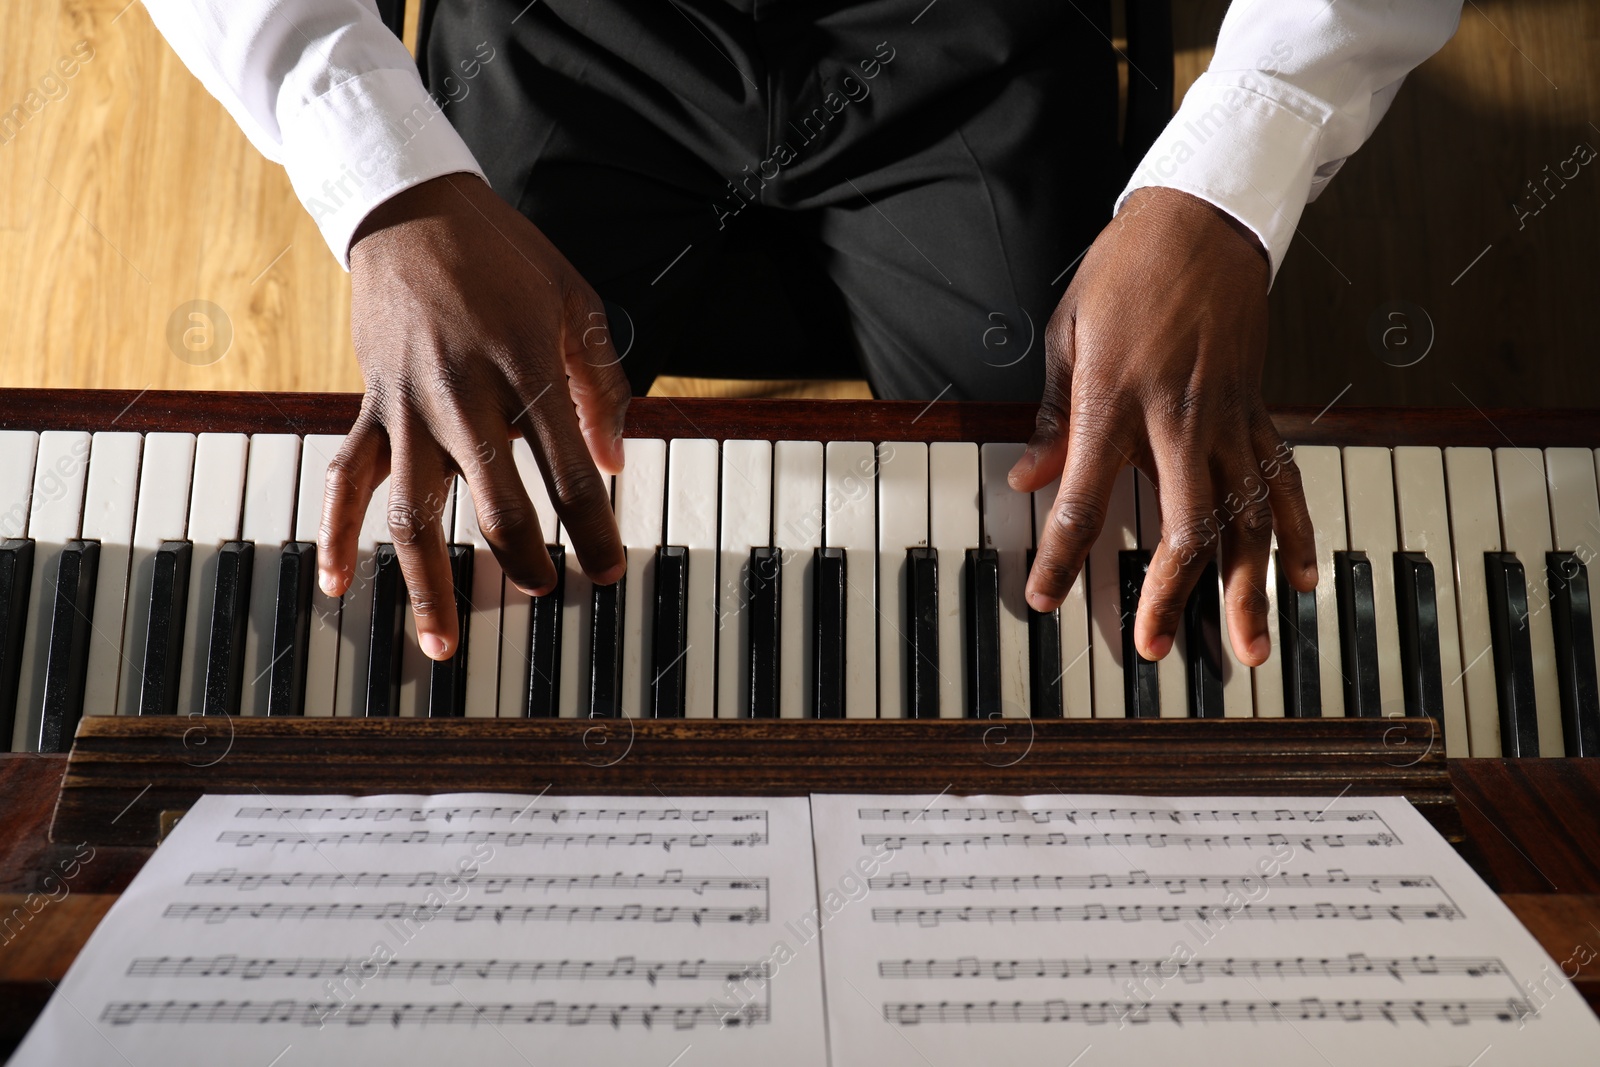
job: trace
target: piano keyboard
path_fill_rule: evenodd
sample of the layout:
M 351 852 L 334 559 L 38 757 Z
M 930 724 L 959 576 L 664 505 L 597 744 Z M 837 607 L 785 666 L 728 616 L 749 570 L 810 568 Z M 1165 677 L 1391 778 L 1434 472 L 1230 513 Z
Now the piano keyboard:
M 459 480 L 443 510 L 464 637 L 457 657 L 436 665 L 421 654 L 385 523 L 387 486 L 376 492 L 361 533 L 357 579 L 344 598 L 328 599 L 315 585 L 315 546 L 326 467 L 341 438 L 322 434 L 8 430 L 0 437 L 0 734 L 14 750 L 66 751 L 82 713 L 132 715 L 830 717 L 1276 717 L 1429 715 L 1440 723 L 1449 756 L 1594 755 L 1600 748 L 1600 697 L 1587 566 L 1600 539 L 1596 452 L 1582 448 L 1300 446 L 1296 452 L 1316 528 L 1320 584 L 1309 596 L 1271 579 L 1273 655 L 1259 668 L 1242 667 L 1228 646 L 1215 567 L 1194 594 L 1173 654 L 1153 665 L 1133 651 L 1131 625 L 1145 568 L 1161 534 L 1152 486 L 1126 470 L 1083 575 L 1059 610 L 1044 616 L 1025 606 L 1024 579 L 1056 487 L 1025 497 L 1005 485 L 1021 445 L 951 441 L 632 439 L 611 496 L 627 551 L 628 575 L 614 587 L 596 587 L 583 576 L 524 442 L 512 445 L 562 580 L 549 596 L 529 599 L 507 583 L 477 526 L 469 492 Z

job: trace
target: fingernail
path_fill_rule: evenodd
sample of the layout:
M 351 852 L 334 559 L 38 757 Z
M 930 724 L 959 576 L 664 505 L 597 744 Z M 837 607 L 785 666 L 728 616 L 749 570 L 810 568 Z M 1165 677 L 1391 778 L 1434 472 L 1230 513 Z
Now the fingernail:
M 439 636 L 431 633 L 420 635 L 420 642 L 421 648 L 428 657 L 435 660 L 442 659 L 448 651 L 448 644 Z
M 330 570 L 319 570 L 319 584 L 321 589 L 324 594 L 331 597 L 336 595 L 335 574 Z
M 1029 447 L 1008 474 L 1008 481 L 1015 482 L 1021 480 L 1031 473 L 1038 461 L 1037 452 Z
M 626 562 L 621 562 L 603 572 L 596 580 L 597 585 L 609 585 L 614 584 L 622 578 L 626 571 Z
M 1248 650 L 1250 657 L 1258 663 L 1264 662 L 1270 653 L 1271 648 L 1270 637 L 1266 634 L 1259 634 L 1250 644 Z
M 1053 611 L 1056 605 L 1047 595 L 1039 592 L 1028 593 L 1027 599 L 1033 610 L 1043 613 Z
M 1146 658 L 1153 661 L 1162 659 L 1170 652 L 1174 640 L 1170 635 L 1160 634 L 1150 640 Z

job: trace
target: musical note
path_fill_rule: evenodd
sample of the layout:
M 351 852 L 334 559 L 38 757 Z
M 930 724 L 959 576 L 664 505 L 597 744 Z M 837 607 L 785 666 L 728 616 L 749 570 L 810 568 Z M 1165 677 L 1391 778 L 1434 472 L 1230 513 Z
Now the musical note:
M 166 906 L 163 918 L 218 924 L 241 919 L 282 921 L 289 920 L 393 920 L 470 922 L 488 918 L 496 922 L 526 922 L 717 923 L 759 924 L 768 921 L 765 908 L 644 906 L 640 904 L 577 906 L 573 905 L 430 905 L 422 902 L 358 903 L 265 903 L 254 904 L 176 903 Z
M 1375 917 L 1369 905 L 1321 903 L 1310 905 L 1270 905 L 1244 903 L 1236 907 L 1206 906 L 1180 908 L 1168 905 L 1119 905 L 1112 913 L 1102 904 L 999 907 L 940 907 L 922 908 L 874 907 L 871 914 L 873 922 L 895 924 L 911 923 L 928 927 L 949 924 L 1006 924 L 1117 921 L 1128 923 L 1155 921 L 1167 923 L 1190 919 L 1200 922 L 1251 920 L 1292 921 L 1366 921 Z M 1397 922 L 1428 920 L 1453 920 L 1461 917 L 1457 911 L 1445 905 L 1395 905 L 1385 910 L 1387 917 Z
M 1042 1001 L 886 1002 L 881 1017 L 902 1026 L 949 1023 L 1042 1023 L 1085 1022 L 1096 1025 L 1137 1014 L 1139 1022 L 1204 1023 L 1247 1022 L 1257 1024 L 1321 1021 L 1329 1018 L 1330 1006 L 1315 996 L 1291 1000 L 1164 1001 L 1154 1005 L 1110 1000 L 1088 1001 L 1046 1000 Z M 1526 1000 L 1338 1000 L 1330 1008 L 1344 1022 L 1382 1021 L 1396 1024 L 1404 1018 L 1421 1022 L 1446 1021 L 1459 1026 L 1475 1022 L 1516 1023 L 1531 1006 Z
M 349 1026 L 366 1026 L 380 1019 L 394 1029 L 411 1025 L 555 1025 L 585 1027 L 601 1021 L 614 1028 L 629 1026 L 649 1027 L 656 1015 L 672 1014 L 675 1029 L 729 1025 L 752 1026 L 770 1022 L 769 1007 L 754 1001 L 729 1014 L 706 1004 L 624 1004 L 536 1002 L 532 1004 L 412 1003 L 366 1003 L 353 1005 L 338 1013 L 328 1012 L 326 1003 L 279 1000 L 272 1002 L 214 1000 L 208 1001 L 122 1002 L 107 1004 L 99 1020 L 116 1028 L 140 1024 L 235 1023 L 293 1023 L 312 1028 L 336 1022 Z
M 642 832 L 630 834 L 575 834 L 498 831 L 458 831 L 438 832 L 418 830 L 409 832 L 369 831 L 320 834 L 282 831 L 224 831 L 218 841 L 241 849 L 259 846 L 317 849 L 326 846 L 456 845 L 486 844 L 513 847 L 529 846 L 571 848 L 597 848 L 658 846 L 668 853 L 675 846 L 759 847 L 768 843 L 764 832 L 692 834 Z

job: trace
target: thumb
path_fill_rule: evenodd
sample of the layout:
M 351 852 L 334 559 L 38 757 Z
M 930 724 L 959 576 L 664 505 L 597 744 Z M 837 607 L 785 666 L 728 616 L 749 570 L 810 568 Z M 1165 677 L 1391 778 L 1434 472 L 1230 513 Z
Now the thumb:
M 608 308 L 592 295 L 587 301 L 570 301 L 564 349 L 564 363 L 571 395 L 585 442 L 597 467 L 607 474 L 619 473 L 623 466 L 622 438 L 626 410 L 631 397 L 631 388 L 621 366 L 622 358 L 613 342 Z
M 1034 432 L 1022 456 L 1009 473 L 1008 482 L 1014 490 L 1032 492 L 1061 476 L 1066 456 L 1072 377 L 1075 317 L 1064 300 L 1053 316 L 1046 331 L 1045 382 Z

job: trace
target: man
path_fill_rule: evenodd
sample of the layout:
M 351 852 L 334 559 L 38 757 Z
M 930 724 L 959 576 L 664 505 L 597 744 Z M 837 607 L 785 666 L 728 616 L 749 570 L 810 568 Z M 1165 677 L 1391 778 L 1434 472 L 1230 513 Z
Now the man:
M 1164 532 L 1141 597 L 1135 643 L 1150 660 L 1168 654 L 1190 590 L 1213 555 L 1220 562 L 1232 647 L 1248 666 L 1268 656 L 1266 579 L 1273 529 L 1289 582 L 1304 591 L 1317 583 L 1314 538 L 1296 470 L 1260 401 L 1268 288 L 1304 207 L 1375 128 L 1407 73 L 1453 34 L 1461 0 L 1237 0 L 1223 22 L 1214 61 L 1119 195 L 1114 68 L 1107 3 L 739 0 L 437 0 L 424 15 L 423 77 L 368 0 L 145 0 L 166 38 L 266 155 L 282 162 L 333 251 L 353 272 L 353 336 L 368 388 L 361 415 L 330 469 L 319 553 L 321 586 L 335 596 L 351 584 L 357 533 L 374 487 L 390 476 L 389 521 L 426 653 L 451 656 L 458 632 L 438 503 L 456 472 L 468 482 L 483 532 L 512 583 L 529 594 L 550 591 L 556 578 L 537 519 L 504 444 L 511 435 L 528 437 L 585 573 L 602 584 L 621 577 L 625 560 L 600 473 L 620 470 L 626 400 L 695 340 L 694 312 L 728 250 L 761 234 L 829 279 L 810 313 L 839 315 L 879 396 L 1040 400 L 1037 429 L 1010 482 L 1028 492 L 1062 476 L 1051 524 L 1041 532 L 1027 598 L 1040 611 L 1058 604 L 1080 572 L 1119 471 L 1131 462 L 1157 482 Z M 1014 346 L 997 359 L 993 329 Z

